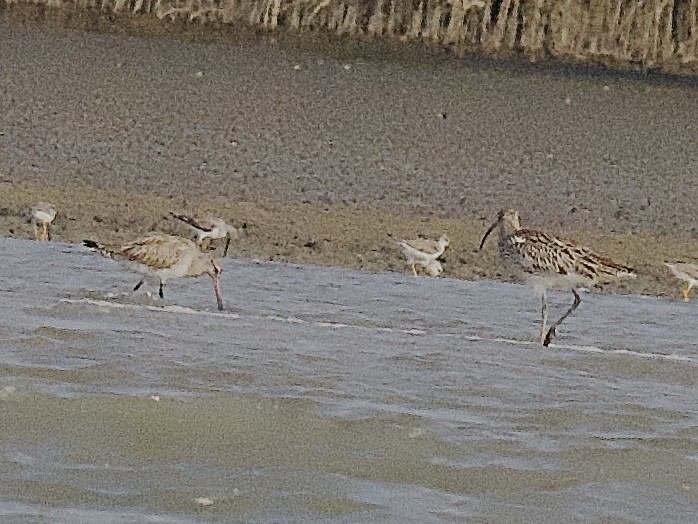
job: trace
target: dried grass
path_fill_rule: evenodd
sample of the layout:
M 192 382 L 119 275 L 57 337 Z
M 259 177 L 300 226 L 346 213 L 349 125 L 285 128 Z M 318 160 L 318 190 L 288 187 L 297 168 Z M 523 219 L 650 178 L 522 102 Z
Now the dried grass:
M 341 35 L 389 38 L 404 41 L 424 41 L 444 46 L 460 53 L 477 48 L 491 53 L 504 52 L 523 53 L 531 58 L 552 57 L 588 63 L 597 62 L 638 65 L 644 68 L 671 66 L 672 70 L 695 71 L 698 57 L 698 0 L 5 0 L 7 5 L 40 5 L 53 8 L 96 9 L 102 12 L 153 15 L 159 19 L 182 20 L 199 23 L 243 24 L 270 29 L 286 27 L 301 31 L 321 29 Z

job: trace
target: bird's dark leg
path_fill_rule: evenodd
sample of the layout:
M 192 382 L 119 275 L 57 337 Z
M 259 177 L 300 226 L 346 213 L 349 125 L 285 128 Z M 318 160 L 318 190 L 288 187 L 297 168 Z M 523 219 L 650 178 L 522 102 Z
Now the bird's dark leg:
M 547 320 L 548 315 L 547 310 L 547 292 L 544 290 L 541 297 L 541 328 L 540 339 L 542 344 L 545 345 L 545 339 Z
M 138 290 L 143 284 L 145 280 L 145 277 L 139 281 L 133 289 L 134 292 Z
M 163 285 L 164 285 L 162 280 L 161 279 L 159 286 L 159 297 L 162 299 L 164 299 Z
M 561 317 L 551 326 L 546 335 L 543 341 L 543 345 L 547 347 L 549 345 L 556 333 L 555 331 L 558 326 L 569 316 L 575 311 L 581 302 L 581 299 L 578 293 L 573 289 L 573 293 L 575 298 L 573 303 L 565 314 Z
M 226 236 L 226 242 L 225 247 L 223 252 L 223 256 L 224 258 L 227 257 L 228 252 L 230 243 L 231 241 L 231 237 L 230 233 L 227 233 Z

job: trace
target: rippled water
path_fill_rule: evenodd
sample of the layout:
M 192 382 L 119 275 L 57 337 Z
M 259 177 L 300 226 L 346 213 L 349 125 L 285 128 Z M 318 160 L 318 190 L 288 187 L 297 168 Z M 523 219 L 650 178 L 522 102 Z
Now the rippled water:
M 139 279 L 113 262 L 73 245 L 0 239 L 0 521 L 13 523 L 240 522 L 250 523 L 605 522 L 695 522 L 698 511 L 698 429 L 696 375 L 698 340 L 696 305 L 645 297 L 584 294 L 582 306 L 558 331 L 557 344 L 545 349 L 537 345 L 538 300 L 522 286 L 229 260 L 222 281 L 227 310 L 218 314 L 209 278 L 167 283 L 165 304 L 141 294 L 123 296 Z M 572 295 L 551 294 L 556 314 L 563 312 Z M 210 507 L 195 502 L 200 496 L 212 500 Z

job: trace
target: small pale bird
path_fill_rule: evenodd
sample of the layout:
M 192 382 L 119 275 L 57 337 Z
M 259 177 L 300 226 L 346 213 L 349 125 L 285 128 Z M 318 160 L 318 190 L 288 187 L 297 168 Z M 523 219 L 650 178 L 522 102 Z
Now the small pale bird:
M 147 278 L 151 277 L 159 279 L 159 298 L 164 298 L 163 287 L 166 280 L 187 277 L 196 277 L 206 273 L 212 278 L 218 309 L 223 311 L 223 303 L 220 287 L 220 275 L 223 270 L 220 260 L 216 258 L 209 252 L 202 252 L 194 241 L 180 237 L 164 234 L 152 233 L 129 243 L 114 245 L 107 245 L 90 240 L 84 240 L 84 246 L 97 251 L 107 257 L 120 261 L 127 267 L 144 275 L 138 284 L 134 287 L 134 291 L 138 290 Z
M 430 276 L 436 277 L 440 276 L 443 272 L 443 267 L 439 260 L 434 260 L 424 267 L 424 272 Z
M 665 264 L 677 278 L 686 282 L 686 286 L 682 290 L 684 300 L 688 302 L 690 290 L 698 283 L 698 264 L 679 262 L 673 263 L 665 263 Z
M 556 328 L 571 314 L 575 311 L 581 301 L 577 288 L 591 286 L 606 278 L 621 277 L 636 277 L 634 270 L 613 261 L 573 242 L 548 235 L 541 232 L 521 228 L 519 214 L 514 209 L 501 209 L 497 219 L 488 229 L 482 239 L 480 246 L 481 251 L 489 234 L 499 225 L 499 236 L 498 245 L 501 259 L 508 268 L 523 276 L 527 284 L 533 287 L 542 298 L 540 339 L 543 346 L 548 346 L 555 335 Z M 574 295 L 574 302 L 567 312 L 546 331 L 547 319 L 547 289 L 571 290 Z
M 187 215 L 170 212 L 171 216 L 187 224 L 197 232 L 197 242 L 202 249 L 206 247 L 206 243 L 220 239 L 227 239 L 223 253 L 223 257 L 227 256 L 228 251 L 231 240 L 238 237 L 238 229 L 227 223 L 222 219 L 218 217 L 191 217 Z
M 450 242 L 447 235 L 442 235 L 437 241 L 426 239 L 402 240 L 397 242 L 401 251 L 407 260 L 407 265 L 411 268 L 414 275 L 418 275 L 416 267 L 418 265 L 424 268 L 426 273 L 432 276 L 438 276 L 443 272 L 443 268 L 438 260 L 449 246 Z
M 51 240 L 50 231 L 50 226 L 56 218 L 56 209 L 54 205 L 46 202 L 40 202 L 32 207 L 32 218 L 34 234 L 35 239 L 41 241 L 47 241 Z

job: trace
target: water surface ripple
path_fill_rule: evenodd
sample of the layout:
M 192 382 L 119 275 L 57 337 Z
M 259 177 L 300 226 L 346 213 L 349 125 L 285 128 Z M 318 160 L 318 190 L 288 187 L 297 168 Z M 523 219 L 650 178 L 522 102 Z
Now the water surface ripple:
M 647 297 L 584 294 L 581 308 L 559 329 L 557 343 L 546 349 L 536 344 L 539 301 L 523 286 L 482 281 L 472 282 L 227 259 L 222 281 L 226 310 L 217 312 L 209 278 L 167 283 L 165 303 L 142 294 L 126 295 L 139 277 L 79 246 L 1 238 L 0 251 L 0 521 L 14 523 L 236 522 L 257 523 L 597 522 L 694 523 L 698 514 L 698 430 L 696 376 L 698 337 L 695 304 Z M 552 293 L 554 313 L 562 312 L 572 296 Z M 198 505 L 197 497 L 211 498 L 211 506 Z

